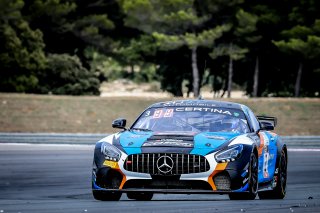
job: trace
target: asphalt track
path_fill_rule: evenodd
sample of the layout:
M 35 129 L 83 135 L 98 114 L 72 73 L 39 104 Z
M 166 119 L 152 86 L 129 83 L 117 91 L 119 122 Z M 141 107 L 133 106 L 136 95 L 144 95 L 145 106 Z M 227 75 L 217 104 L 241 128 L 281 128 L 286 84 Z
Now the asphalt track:
M 320 150 L 289 150 L 288 182 L 287 195 L 284 200 L 261 200 L 257 199 L 253 201 L 230 201 L 226 195 L 155 195 L 153 201 L 143 202 L 129 200 L 123 194 L 120 202 L 108 202 L 96 201 L 92 198 L 90 179 L 93 154 L 93 146 L 83 145 L 40 145 L 0 144 L 0 213 L 7 212 L 25 213 L 42 212 L 65 212 L 69 213 L 76 212 L 124 212 L 167 212 L 262 212 L 320 212 Z

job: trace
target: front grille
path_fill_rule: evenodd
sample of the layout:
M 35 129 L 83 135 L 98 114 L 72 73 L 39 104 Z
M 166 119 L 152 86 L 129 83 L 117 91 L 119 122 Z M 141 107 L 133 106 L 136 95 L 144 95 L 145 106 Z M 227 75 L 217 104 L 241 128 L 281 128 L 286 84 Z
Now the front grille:
M 202 156 L 198 155 L 186 154 L 179 154 L 157 153 L 150 153 L 148 154 L 137 154 L 129 155 L 126 160 L 124 164 L 124 169 L 128 171 L 134 172 L 145 173 L 153 175 L 176 175 L 198 173 L 205 172 L 210 170 L 209 164 L 206 158 Z

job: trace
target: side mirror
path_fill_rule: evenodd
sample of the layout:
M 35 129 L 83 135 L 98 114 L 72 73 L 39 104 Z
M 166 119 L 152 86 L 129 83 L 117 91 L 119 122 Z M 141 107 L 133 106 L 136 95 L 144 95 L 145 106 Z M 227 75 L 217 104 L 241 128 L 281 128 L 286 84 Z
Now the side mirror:
M 126 119 L 122 118 L 119 118 L 115 120 L 112 122 L 112 127 L 115 128 L 125 129 L 126 123 Z
M 262 121 L 264 122 L 260 122 L 261 126 L 260 130 L 266 130 L 267 131 L 274 130 L 274 125 L 270 122 Z

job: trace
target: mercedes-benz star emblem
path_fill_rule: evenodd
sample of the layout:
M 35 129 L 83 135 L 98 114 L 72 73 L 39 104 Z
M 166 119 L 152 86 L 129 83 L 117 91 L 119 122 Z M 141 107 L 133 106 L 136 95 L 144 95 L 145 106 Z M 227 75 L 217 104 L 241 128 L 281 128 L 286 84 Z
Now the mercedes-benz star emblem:
M 173 169 L 173 165 L 174 163 L 172 158 L 168 156 L 160 156 L 162 157 L 158 158 L 157 163 L 157 167 L 159 171 L 165 174 L 169 172 Z

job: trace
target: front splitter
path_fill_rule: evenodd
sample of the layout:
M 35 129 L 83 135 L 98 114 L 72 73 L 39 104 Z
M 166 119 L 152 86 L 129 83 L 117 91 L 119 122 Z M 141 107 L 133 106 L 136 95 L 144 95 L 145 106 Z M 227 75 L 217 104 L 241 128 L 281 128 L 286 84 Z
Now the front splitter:
M 160 194 L 224 194 L 239 193 L 237 192 L 236 192 L 228 190 L 213 191 L 207 190 L 202 190 L 182 189 L 147 189 L 135 188 L 131 188 L 129 189 L 93 189 L 93 191 L 100 191 L 112 193 L 123 193 L 134 192 L 145 193 L 149 192 Z M 244 193 L 248 193 L 246 192 L 241 192 Z

